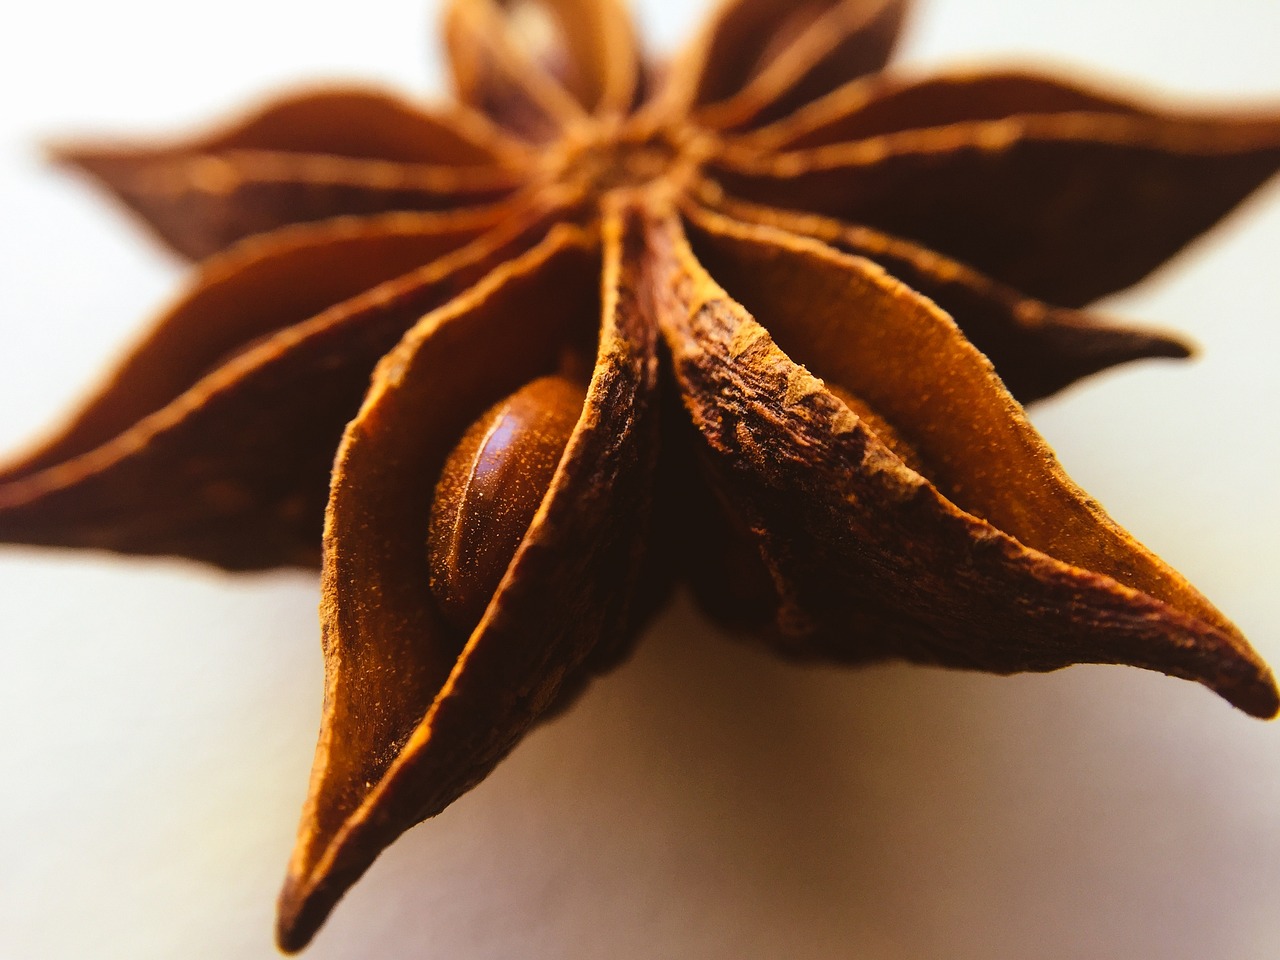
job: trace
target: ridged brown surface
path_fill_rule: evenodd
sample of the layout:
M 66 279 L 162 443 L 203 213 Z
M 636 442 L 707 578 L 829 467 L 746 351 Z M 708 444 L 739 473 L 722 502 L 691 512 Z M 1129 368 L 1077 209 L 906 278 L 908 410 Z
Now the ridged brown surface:
M 1269 718 L 1280 705 L 1270 672 L 1225 615 L 1115 523 L 1066 476 L 1019 406 L 1119 362 L 1188 354 L 1176 337 L 1120 326 L 1081 307 L 1143 278 L 1280 169 L 1280 110 L 1182 112 L 1026 71 L 905 76 L 884 69 L 910 11 L 900 0 L 728 0 L 687 50 L 661 69 L 648 63 L 616 0 L 452 0 L 444 20 L 457 104 L 440 110 L 363 88 L 309 90 L 279 98 L 210 133 L 164 144 L 65 145 L 54 154 L 97 179 L 181 256 L 207 257 L 187 289 L 62 429 L 0 471 L 0 537 L 13 542 L 187 556 L 232 569 L 321 563 L 325 706 L 311 786 L 280 906 L 278 940 L 287 951 L 304 947 L 342 895 L 401 832 L 440 811 L 484 777 L 533 725 L 568 706 L 588 680 L 624 657 L 645 619 L 682 576 L 711 615 L 788 656 L 844 664 L 891 658 L 1004 673 L 1092 662 L 1131 664 L 1200 682 L 1248 713 Z M 553 477 L 474 630 L 444 616 L 432 591 L 428 541 L 433 496 L 448 457 L 486 408 L 569 364 L 589 387 Z

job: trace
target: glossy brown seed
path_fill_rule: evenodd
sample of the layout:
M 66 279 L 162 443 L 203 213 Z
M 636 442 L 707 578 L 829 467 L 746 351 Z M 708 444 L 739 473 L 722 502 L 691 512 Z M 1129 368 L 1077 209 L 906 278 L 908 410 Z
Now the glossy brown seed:
M 545 495 L 585 401 L 585 390 L 578 383 L 559 375 L 537 378 L 489 409 L 469 428 L 448 459 L 434 491 L 428 541 L 431 590 L 441 610 L 454 625 L 469 632 L 480 619 Z

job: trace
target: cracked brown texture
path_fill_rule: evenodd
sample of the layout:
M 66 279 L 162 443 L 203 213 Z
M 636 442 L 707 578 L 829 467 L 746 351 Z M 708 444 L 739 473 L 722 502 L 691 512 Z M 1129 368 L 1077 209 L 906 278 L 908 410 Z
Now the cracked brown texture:
M 1094 662 L 1131 664 L 1200 682 L 1252 715 L 1273 716 L 1278 698 L 1270 672 L 1225 615 L 1118 526 L 1065 475 L 1021 411 L 1029 403 L 1114 363 L 1188 353 L 1175 337 L 1116 324 L 1081 307 L 1143 278 L 1280 169 L 1280 110 L 1170 110 L 1024 70 L 908 75 L 885 67 L 909 9 L 896 0 L 728 0 L 693 44 L 661 70 L 643 56 L 624 10 L 612 0 L 453 0 L 444 20 L 458 103 L 435 109 L 373 89 L 314 89 L 277 98 L 210 133 L 162 144 L 66 144 L 54 156 L 97 179 L 180 255 L 204 259 L 184 293 L 59 432 L 0 470 L 0 536 L 12 542 L 186 556 L 234 569 L 321 564 L 325 711 L 310 791 L 280 906 L 279 943 L 298 950 L 384 847 L 480 781 L 533 725 L 569 705 L 588 679 L 622 659 L 648 616 L 682 579 L 714 618 L 787 656 L 848 664 L 891 658 L 1004 673 Z M 593 360 L 585 402 L 533 520 L 474 630 L 450 625 L 430 592 L 427 548 L 431 493 L 450 453 L 483 410 L 561 365 L 566 352 Z

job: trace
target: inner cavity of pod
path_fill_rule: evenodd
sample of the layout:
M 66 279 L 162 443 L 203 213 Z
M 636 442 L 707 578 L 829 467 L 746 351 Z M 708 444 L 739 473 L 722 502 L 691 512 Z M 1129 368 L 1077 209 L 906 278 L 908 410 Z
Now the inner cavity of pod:
M 696 222 L 687 224 L 687 235 L 697 259 L 734 300 L 742 305 L 793 361 L 823 379 L 827 390 L 859 418 L 863 426 L 913 470 L 928 475 L 929 457 L 911 431 L 911 422 L 895 415 L 895 408 L 880 401 L 892 391 L 893 365 L 900 360 L 877 344 L 859 345 L 856 329 L 869 321 L 855 317 L 859 310 L 866 314 L 866 305 L 840 302 L 825 285 L 808 280 L 795 270 L 800 261 L 790 263 L 739 239 L 702 230 Z M 828 323 L 849 327 L 849 337 L 831 336 L 832 344 L 824 343 L 823 329 Z M 736 255 L 742 253 L 761 255 L 758 261 Z
M 924 461 L 921 473 L 948 501 L 1028 546 L 1064 563 L 1103 574 L 1205 620 L 1228 634 L 1236 629 L 1204 599 L 1112 522 L 1063 472 L 987 362 L 940 308 L 868 262 L 794 235 L 745 225 L 691 210 L 688 233 L 698 259 L 719 284 L 764 326 L 785 355 L 864 403 Z
M 511 562 L 523 555 L 519 545 L 538 535 L 538 523 L 529 526 L 551 489 L 572 498 L 573 478 L 555 474 L 560 461 L 574 450 L 569 437 L 582 417 L 596 367 L 601 319 L 601 256 L 597 237 L 562 225 L 532 250 L 499 269 L 420 324 L 383 362 L 374 386 L 379 402 L 365 411 L 361 434 L 370 448 L 370 484 L 386 486 L 376 510 L 349 522 L 385 546 L 378 571 L 359 575 L 406 584 L 403 602 L 425 617 L 420 635 L 444 677 L 494 597 Z M 546 553 L 529 558 L 528 574 L 536 579 Z M 532 483 L 526 475 L 537 464 L 542 464 Z M 411 587 L 404 581 L 407 570 L 415 571 Z
M 784 239 L 734 227 L 691 220 L 686 224 L 688 239 L 698 260 L 729 296 L 745 308 L 789 358 L 823 380 L 828 391 L 856 415 L 880 442 L 962 508 L 1012 531 L 1029 526 L 1019 518 L 1001 517 L 1001 491 L 984 482 L 964 439 L 982 428 L 974 423 L 979 411 L 966 402 L 966 395 L 976 391 L 983 361 L 961 342 L 944 315 L 923 298 L 904 289 L 873 264 L 813 246 L 795 237 L 796 249 L 789 249 Z
M 840 384 L 827 383 L 826 388 L 863 422 L 867 429 L 909 466 L 914 470 L 921 473 L 925 472 L 924 463 L 915 447 L 903 437 L 900 432 L 864 400 Z
M 546 72 L 568 89 L 573 90 L 580 86 L 581 82 L 572 58 L 562 22 L 548 6 L 538 0 L 504 0 L 500 4 L 506 15 L 506 31 L 509 41 Z

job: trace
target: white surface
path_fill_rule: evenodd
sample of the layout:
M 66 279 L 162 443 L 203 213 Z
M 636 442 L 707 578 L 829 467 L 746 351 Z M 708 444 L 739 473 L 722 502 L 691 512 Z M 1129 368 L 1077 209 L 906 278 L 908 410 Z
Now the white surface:
M 1134 670 L 1085 666 L 1049 676 L 1002 679 L 900 667 L 848 672 L 788 668 L 733 645 L 680 608 L 653 629 L 631 663 L 595 687 L 571 715 L 533 736 L 480 788 L 394 846 L 340 907 L 309 953 L 312 958 L 849 958 L 1274 960 L 1280 941 L 1280 727 L 1249 720 L 1198 687 Z M 0 548 L 0 958 L 271 958 L 272 906 L 303 797 L 318 717 L 321 677 L 312 580 L 297 574 L 232 578 L 187 565 Z M 162 131 L 228 112 L 254 93 L 311 76 L 369 77 L 421 90 L 428 25 L 417 0 L 370 0 L 360 5 L 283 0 L 224 0 L 214 5 L 49 0 L 6 10 L 0 54 L 0 449 L 31 437 L 73 399 L 175 287 L 179 273 L 91 192 L 39 167 L 30 144 L 65 131 Z M 1034 412 L 1068 469 L 1124 524 L 1179 568 L 1239 623 L 1271 663 L 1280 663 L 1280 620 L 1272 587 L 1280 560 L 1280 442 L 1274 421 L 1280 410 L 1280 185 L 1115 310 L 1189 333 L 1204 349 L 1195 364 L 1147 364 L 1100 377 Z M 1071 62 L 1183 94 L 1280 95 L 1280 5 L 1270 1 L 934 0 L 918 12 L 907 54 L 922 62 L 998 53 Z M 647 3 L 644 21 L 669 45 L 697 15 Z

